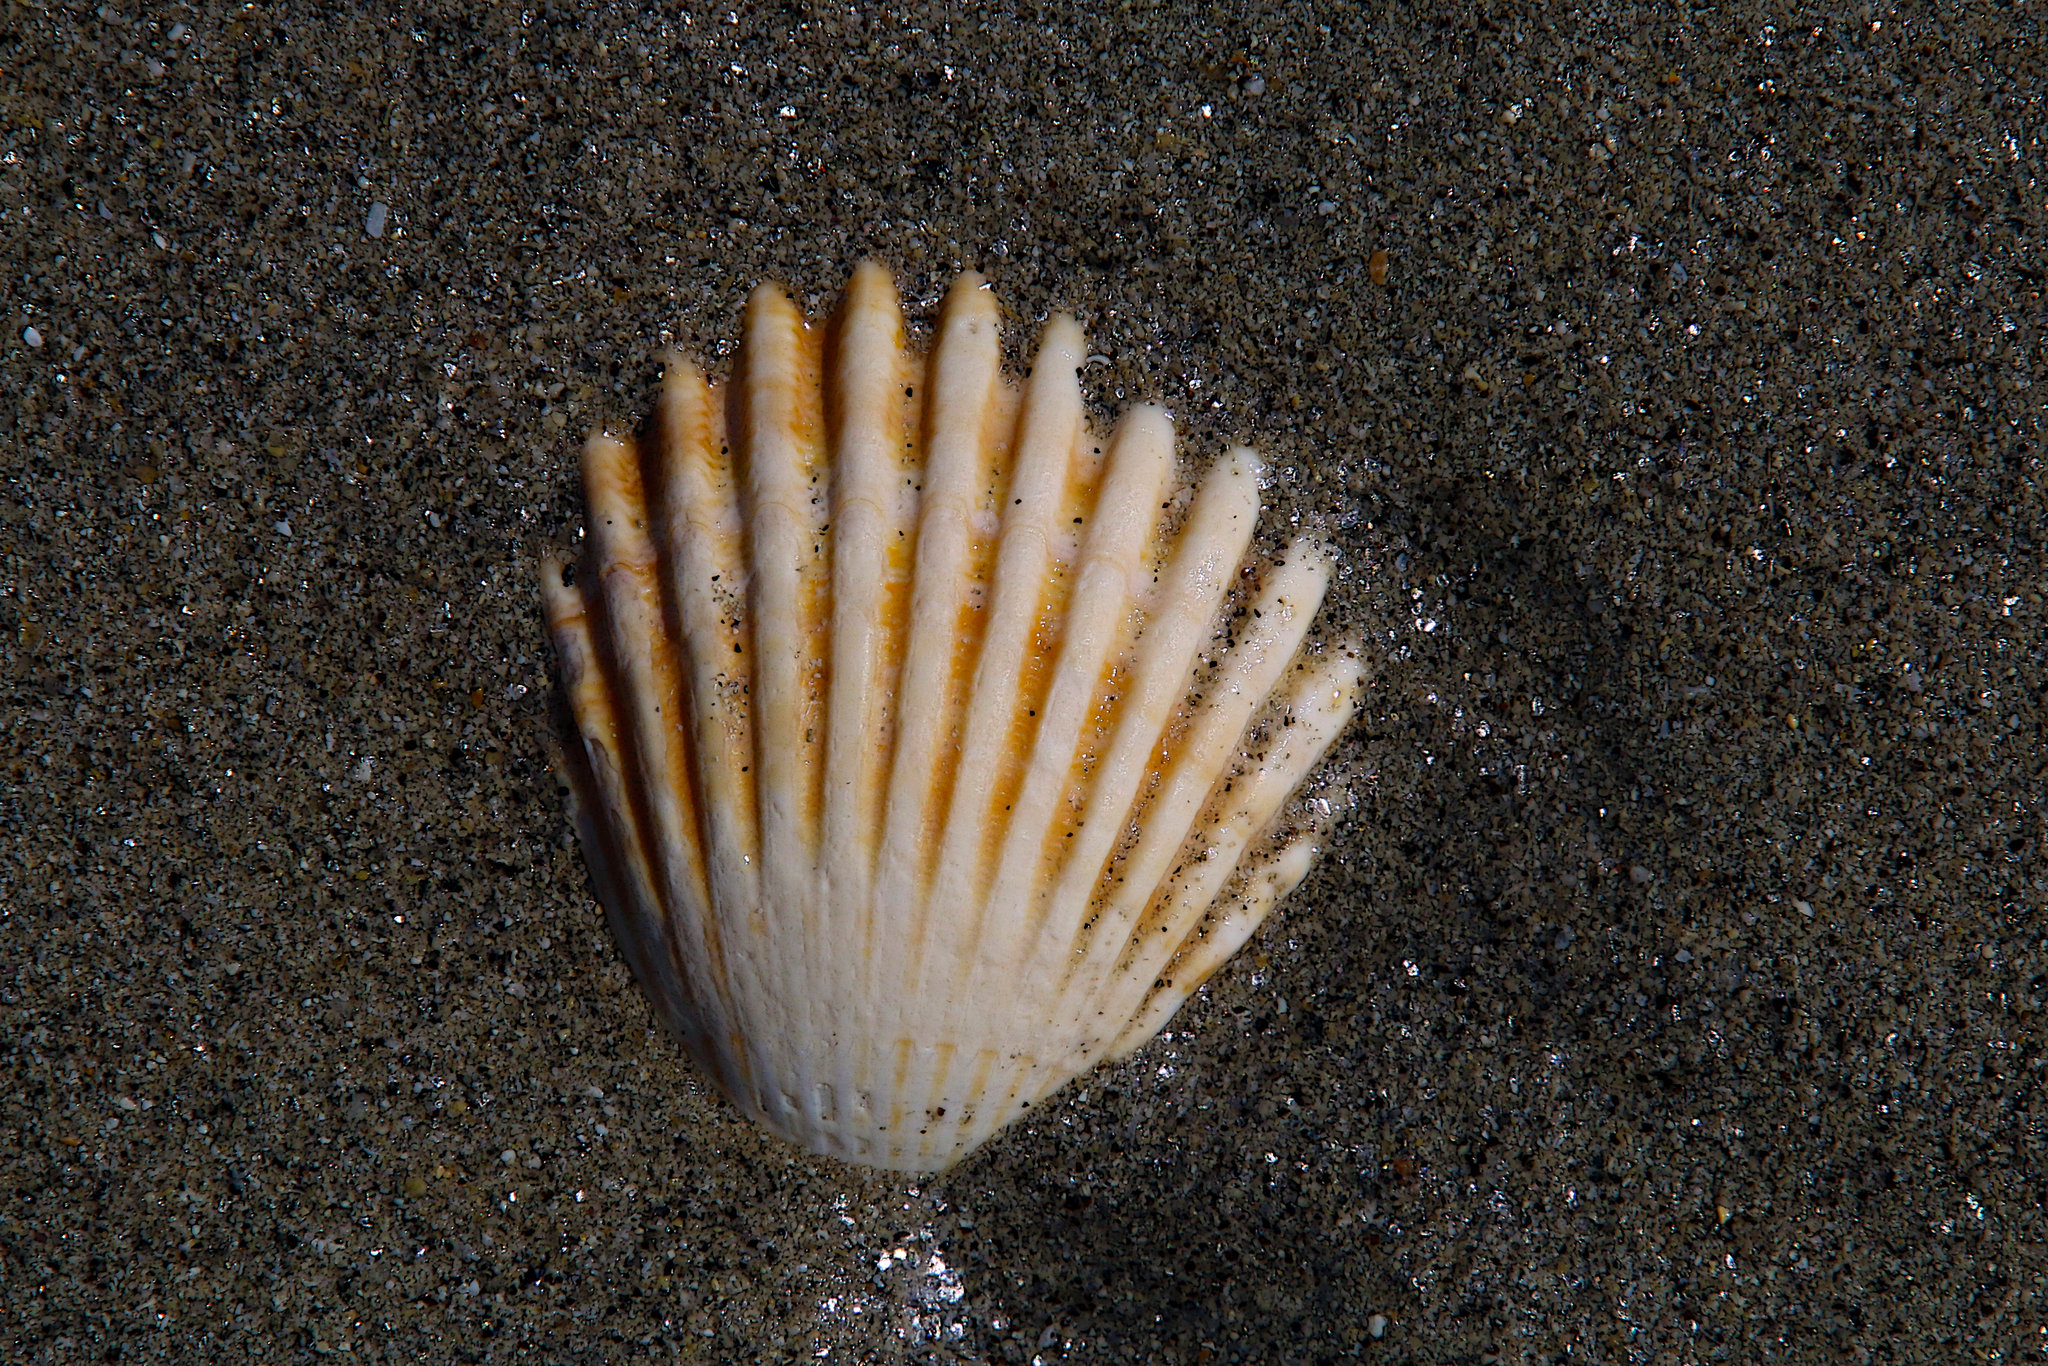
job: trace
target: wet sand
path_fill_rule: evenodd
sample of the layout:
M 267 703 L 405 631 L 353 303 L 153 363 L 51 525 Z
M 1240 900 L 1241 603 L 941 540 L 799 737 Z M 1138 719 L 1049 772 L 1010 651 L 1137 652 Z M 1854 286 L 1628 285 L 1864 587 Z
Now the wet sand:
M 2048 1342 L 2043 1213 L 2043 593 L 2040 33 L 2031 19 L 1713 14 L 1323 5 L 1234 26 L 1203 6 L 781 13 L 406 8 L 395 20 L 283 5 L 16 10 L 5 43 L 0 541 L 0 1337 L 9 1360 L 1400 1362 L 2017 1360 Z M 1244 438 L 1274 460 L 1267 527 L 1321 526 L 1344 556 L 1331 619 L 1368 639 L 1374 677 L 1332 768 L 1358 798 L 1315 874 L 1161 1038 L 929 1183 L 804 1158 L 742 1122 L 658 1031 L 606 932 L 549 766 L 551 670 L 534 584 L 540 556 L 577 545 L 581 434 L 646 414 L 668 343 L 719 364 L 748 286 L 778 277 L 819 308 L 867 253 L 890 262 L 921 318 L 961 267 L 988 273 L 1023 339 L 1057 306 L 1089 327 L 1094 400 L 1164 399 L 1197 460 Z

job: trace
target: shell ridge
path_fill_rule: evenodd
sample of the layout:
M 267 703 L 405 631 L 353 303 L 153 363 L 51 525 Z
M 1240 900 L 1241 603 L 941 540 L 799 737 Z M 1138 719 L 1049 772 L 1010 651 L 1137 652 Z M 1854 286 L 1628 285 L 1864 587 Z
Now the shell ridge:
M 1002 1050 L 986 1043 L 974 1050 L 971 1061 L 957 1083 L 941 1092 L 941 1103 L 934 1106 L 929 1119 L 932 1135 L 926 1146 L 926 1164 L 937 1158 L 950 1163 L 973 1149 L 994 1130 L 988 1127 L 992 1116 L 999 1125 L 1009 1118 L 1003 1105 L 991 1102 L 990 1085 L 1005 1072 Z
M 1017 796 L 992 893 L 989 950 L 981 960 L 987 971 L 1007 972 L 1046 915 L 1045 896 L 1058 893 L 1075 823 L 1065 804 L 1085 726 L 1099 699 L 1101 679 L 1126 641 L 1133 569 L 1157 524 L 1160 495 L 1169 477 L 1173 452 L 1173 430 L 1160 411 L 1139 406 L 1128 413 L 1114 439 L 1075 574 L 1076 584 L 1060 634 L 1059 652 L 1044 699 L 1027 771 Z
M 1279 771 L 1277 795 L 1266 798 L 1272 812 L 1262 818 L 1264 827 L 1239 861 L 1232 884 L 1219 894 L 1160 971 L 1162 979 L 1112 1050 L 1130 1051 L 1163 1026 L 1175 1008 L 1241 947 L 1277 901 L 1293 890 L 1310 868 L 1324 831 L 1315 823 L 1275 839 L 1284 818 L 1278 811 L 1311 767 L 1319 762 L 1353 715 L 1364 670 L 1358 642 L 1351 642 L 1330 662 L 1319 666 L 1303 663 L 1302 676 L 1283 709 L 1293 724 L 1282 729 L 1281 753 L 1267 755 L 1266 765 Z M 1160 999 L 1178 992 L 1172 1003 L 1162 1005 Z M 1151 1032 L 1140 1032 L 1147 1019 L 1153 1021 Z M 1284 752 L 1291 743 L 1299 752 L 1291 757 Z M 1211 930 L 1206 940 L 1200 936 L 1205 926 Z
M 676 845 L 690 905 L 700 914 L 708 902 L 708 873 L 698 841 L 697 813 L 702 801 L 678 741 L 688 701 L 677 645 L 680 639 L 655 544 L 646 495 L 648 454 L 640 445 L 596 437 L 586 455 L 598 597 L 604 605 L 614 690 L 628 703 L 625 715 L 634 735 L 639 780 L 657 820 Z
M 633 856 L 623 848 L 638 832 L 616 818 L 603 820 L 614 785 L 600 782 L 595 756 L 605 751 L 614 727 L 601 693 L 601 673 L 588 615 L 587 590 L 563 584 L 563 563 L 550 556 L 542 568 L 543 599 L 562 678 L 562 689 L 556 696 L 569 743 L 562 746 L 563 777 L 571 795 L 570 814 L 586 847 L 597 895 L 635 975 L 650 993 L 656 1014 L 674 1023 L 674 983 L 653 976 L 652 966 L 661 928 L 643 901 L 630 900 L 628 870 Z
M 1129 964 L 1108 980 L 1112 990 L 1099 1007 L 1107 1018 L 1129 1020 L 1143 1014 L 1145 998 L 1174 984 L 1162 980 L 1168 963 L 1192 938 L 1234 874 L 1275 827 L 1283 804 L 1349 718 L 1358 671 L 1356 658 L 1342 657 L 1323 662 L 1299 661 L 1292 686 L 1267 698 L 1254 725 L 1268 723 L 1268 738 L 1257 752 L 1239 749 L 1218 778 L 1182 856 L 1181 871 L 1169 879 L 1158 902 L 1135 927 Z
M 920 1050 L 928 1055 L 929 1060 L 921 1103 L 912 1112 L 913 1122 L 917 1125 L 916 1158 L 920 1165 L 928 1165 L 937 1151 L 944 1151 L 933 1139 L 933 1129 L 946 1130 L 949 1126 L 942 1124 L 948 1109 L 943 1103 L 959 1049 L 957 1043 L 947 1040 L 934 1044 L 927 1050 Z
M 1013 1037 L 1024 1020 L 1009 969 L 1056 811 L 1054 802 L 1071 768 L 1100 660 L 1088 658 L 1115 645 L 1117 633 L 1078 597 L 1081 539 L 1065 534 L 1067 526 L 1084 522 L 1109 556 L 1117 553 L 1116 537 L 1132 534 L 1131 522 L 1154 509 L 1172 449 L 1142 411 L 1120 433 L 1122 482 L 1111 493 L 1110 526 L 1097 516 L 1111 464 L 1085 422 L 1078 373 L 1085 342 L 1073 320 L 1061 317 L 1047 328 L 1018 425 L 1018 460 L 1003 506 L 987 629 L 995 639 L 976 662 L 973 699 L 963 737 L 985 737 L 988 761 L 978 763 L 970 743 L 962 743 L 964 772 L 984 774 L 985 790 L 975 795 L 980 823 L 954 843 L 956 892 L 936 886 L 934 896 L 956 919 L 953 953 L 937 961 L 954 965 L 939 997 L 939 1033 L 947 1038 L 969 1029 Z M 945 1107 L 944 1080 L 935 1076 L 921 1106 L 927 1113 Z M 1083 673 L 1078 696 L 1054 698 L 1070 671 Z M 1097 596 L 1117 594 L 1125 580 L 1096 576 Z M 1007 715 L 1007 744 L 997 744 L 998 723 Z M 1016 865 L 1003 868 L 1006 851 L 1015 849 Z M 1108 615 L 1122 616 L 1120 601 Z
M 1306 830 L 1263 856 L 1253 852 L 1232 874 L 1230 881 L 1203 917 L 1207 938 L 1197 938 L 1201 925 L 1162 968 L 1163 979 L 1152 988 L 1143 1005 L 1103 1054 L 1106 1061 L 1118 1061 L 1131 1055 L 1162 1030 L 1192 995 L 1257 932 L 1277 903 L 1305 877 L 1318 850 L 1319 833 Z
M 722 404 L 694 365 L 674 367 L 663 394 L 670 432 L 697 434 L 668 447 L 664 485 L 666 536 L 674 558 L 670 579 L 691 676 L 690 744 L 701 776 L 713 891 L 713 969 L 722 988 L 718 1003 L 705 1002 L 707 1031 L 742 1040 L 768 1037 L 751 1004 L 765 989 L 747 923 L 748 911 L 760 902 L 760 841 L 752 711 L 748 705 L 754 657 L 746 627 L 743 519 Z M 760 1059 L 748 1058 L 749 1076 L 760 1070 Z
M 1217 677 L 1168 759 L 1155 792 L 1142 809 L 1140 832 L 1122 871 L 1122 881 L 1102 907 L 1072 963 L 1064 997 L 1070 1005 L 1085 1003 L 1077 1018 L 1091 1023 L 1099 1018 L 1107 981 L 1123 972 L 1131 936 L 1164 895 L 1211 793 L 1254 714 L 1283 675 L 1308 628 L 1327 581 L 1326 566 L 1301 543 L 1266 578 L 1234 643 L 1225 651 Z
M 785 1037 L 796 1028 L 813 972 L 809 954 L 817 939 L 816 785 L 822 776 L 813 706 L 816 677 L 811 664 L 823 652 L 813 640 L 807 578 L 820 579 L 813 562 L 822 549 L 817 521 L 812 515 L 809 446 L 814 438 L 815 382 L 807 386 L 806 325 L 783 290 L 763 285 L 750 294 L 740 353 L 730 385 L 728 429 L 735 456 L 748 577 L 743 649 L 753 658 L 749 704 L 758 846 L 757 898 L 750 905 L 728 907 L 727 920 L 752 968 L 773 984 L 752 1003 L 762 1016 L 761 1037 Z
M 570 710 L 577 727 L 582 774 L 588 776 L 593 812 L 604 811 L 615 854 L 599 851 L 611 874 L 597 886 L 609 920 L 627 952 L 629 963 L 652 999 L 656 1012 L 722 1084 L 738 1076 L 732 1060 L 693 1025 L 685 974 L 678 970 L 664 971 L 673 945 L 661 881 L 655 875 L 643 798 L 631 781 L 630 741 L 613 705 L 609 652 L 594 628 L 603 625 L 600 575 L 588 575 L 573 588 L 563 584 L 559 562 L 551 560 L 543 572 L 544 598 L 564 672 Z
M 1052 912 L 1040 928 L 1024 980 L 1026 993 L 1057 1001 L 1072 971 L 1075 954 L 1086 949 L 1082 931 L 1091 908 L 1112 896 L 1117 851 L 1152 786 L 1154 759 L 1187 691 L 1201 647 L 1213 632 L 1228 584 L 1249 543 L 1257 512 L 1257 459 L 1241 449 L 1226 459 L 1202 484 L 1169 557 L 1160 592 L 1139 633 L 1124 706 L 1097 774 L 1072 855 L 1048 904 Z
M 989 569 L 978 651 L 973 660 L 953 761 L 957 771 L 941 828 L 938 855 L 926 895 L 929 912 L 926 945 L 907 999 L 924 1003 L 933 1037 L 951 1038 L 964 1028 L 991 1028 L 987 1018 L 963 1025 L 964 1012 L 989 1008 L 982 1000 L 982 947 L 999 932 L 989 922 L 995 863 L 1036 733 L 1045 667 L 1043 637 L 1057 622 L 1063 566 L 1053 559 L 1053 524 L 1068 505 L 1076 450 L 1086 438 L 1077 368 L 1083 347 L 1072 320 L 1061 318 L 1049 325 L 1039 347 L 1026 396 L 1015 417 L 1014 460 L 1001 483 L 1001 517 Z M 935 1078 L 927 1076 L 916 1095 L 919 1109 L 935 1107 Z
M 958 745 L 951 743 L 966 703 L 963 675 L 970 676 L 982 644 L 979 633 L 963 632 L 976 562 L 972 516 L 982 489 L 993 476 L 994 450 L 988 425 L 989 397 L 1000 386 L 1000 353 L 992 300 L 957 283 L 949 293 L 926 369 L 924 444 L 927 456 L 914 529 L 910 616 L 894 705 L 900 716 L 900 735 L 891 766 L 875 892 L 877 934 L 887 924 L 895 933 L 864 943 L 865 991 L 870 1019 L 900 1019 L 903 999 L 913 991 L 933 934 L 931 884 L 940 832 L 960 770 Z
M 872 815 L 887 777 L 892 659 L 900 644 L 888 618 L 890 560 L 900 500 L 894 496 L 905 425 L 901 378 L 905 366 L 900 309 L 893 283 L 877 264 L 864 261 L 850 283 L 825 340 L 823 408 L 835 455 L 830 488 L 829 648 L 827 652 L 823 806 L 819 867 L 824 914 L 813 956 L 821 975 L 806 996 L 812 1031 L 833 1072 L 833 1086 L 847 1091 L 857 1080 L 849 1039 L 860 1037 L 854 1020 L 847 1017 L 859 968 L 845 948 L 871 934 L 880 830 Z M 815 1125 L 827 1125 L 821 1109 L 813 1110 Z
M 646 875 L 661 893 L 659 914 L 681 913 L 674 887 L 667 886 L 673 862 L 660 835 L 675 833 L 677 806 L 689 804 L 688 792 L 675 792 L 655 770 L 661 761 L 649 748 L 660 740 L 648 714 L 660 710 L 661 651 L 658 636 L 658 589 L 653 582 L 653 553 L 644 536 L 645 520 L 637 456 L 628 444 L 600 434 L 587 442 L 583 462 L 590 554 L 579 579 L 584 625 L 598 669 L 585 677 L 596 690 L 586 695 L 603 709 L 603 754 L 590 754 L 593 772 L 612 770 L 610 777 L 633 800 L 639 847 L 652 852 L 644 861 Z M 689 861 L 687 844 L 679 853 Z
M 608 692 L 628 743 L 617 756 L 638 799 L 644 849 L 655 853 L 646 872 L 661 894 L 661 911 L 673 931 L 661 937 L 664 953 L 660 962 L 690 998 L 709 1001 L 715 990 L 703 944 L 712 913 L 707 869 L 698 840 L 697 810 L 700 805 L 681 748 L 682 684 L 649 527 L 640 449 L 600 436 L 586 448 L 585 467 L 595 563 L 590 592 L 604 607 Z
M 934 933 L 932 885 L 940 828 L 960 774 L 958 732 L 966 702 L 966 679 L 979 655 L 984 614 L 972 609 L 982 568 L 974 517 L 988 481 L 999 479 L 997 437 L 990 421 L 1003 387 L 994 301 L 965 277 L 949 290 L 933 348 L 925 360 L 921 435 L 926 461 L 917 482 L 909 614 L 897 687 L 892 700 L 899 738 L 891 766 L 875 892 L 877 935 L 868 941 L 862 1002 L 869 1037 L 885 1037 L 910 1027 L 916 981 Z
M 930 894 L 934 903 L 954 910 L 935 922 L 912 996 L 921 999 L 938 975 L 957 983 L 981 933 L 991 830 L 1005 820 L 1004 797 L 1014 790 L 1016 764 L 1005 760 L 1004 750 L 1015 743 L 1030 644 L 1040 619 L 1052 539 L 1050 522 L 1062 505 L 1083 410 L 1078 380 L 1080 341 L 1073 320 L 1058 316 L 1049 324 L 1037 354 L 1025 403 L 1019 408 L 1015 459 L 1007 489 L 979 654 L 974 663 L 958 748 L 957 768 L 969 781 L 956 781 L 942 828 L 939 856 Z
M 717 547 L 733 538 L 730 487 L 721 499 L 713 455 L 724 441 L 709 387 L 695 365 L 672 353 L 643 464 L 652 474 L 644 482 L 655 491 L 659 514 L 648 519 L 665 568 L 661 586 L 678 658 L 680 709 L 670 728 L 697 795 L 696 836 L 706 871 L 707 911 L 690 950 L 700 957 L 706 990 L 697 1003 L 708 1032 L 713 1021 L 733 1022 L 743 1014 L 728 952 L 725 913 L 733 901 L 732 885 L 739 870 L 746 869 L 751 844 L 732 820 L 732 812 L 751 810 L 751 800 L 734 800 L 741 766 L 716 761 L 731 750 L 729 728 L 720 718 L 734 714 L 729 706 L 721 708 L 721 671 L 732 668 L 730 646 L 712 586 L 730 576 L 730 564 L 719 559 Z

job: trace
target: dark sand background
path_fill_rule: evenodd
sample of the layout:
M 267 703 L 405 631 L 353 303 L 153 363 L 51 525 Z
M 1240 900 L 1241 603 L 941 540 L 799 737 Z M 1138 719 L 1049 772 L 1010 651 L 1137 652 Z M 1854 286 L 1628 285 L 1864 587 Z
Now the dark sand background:
M 2044 1215 L 2043 512 L 2043 43 L 2037 6 L 1729 8 L 1318 5 L 1241 23 L 1205 6 L 759 10 L 249 6 L 13 6 L 2 25 L 0 508 L 0 1355 L 12 1361 L 1933 1362 L 2038 1360 L 2048 1348 Z M 1163 1038 L 928 1184 L 802 1158 L 737 1119 L 652 1024 L 602 925 L 548 765 L 550 666 L 533 588 L 538 556 L 576 544 L 580 434 L 646 413 L 664 337 L 717 361 L 750 284 L 774 276 L 823 306 L 862 252 L 892 262 L 920 317 L 959 267 L 987 270 L 1023 333 L 1052 306 L 1078 309 L 1099 352 L 1094 398 L 1166 397 L 1198 458 L 1249 437 L 1279 466 L 1268 524 L 1320 519 L 1346 557 L 1331 620 L 1367 634 L 1376 675 L 1337 765 L 1361 798 L 1315 875 Z

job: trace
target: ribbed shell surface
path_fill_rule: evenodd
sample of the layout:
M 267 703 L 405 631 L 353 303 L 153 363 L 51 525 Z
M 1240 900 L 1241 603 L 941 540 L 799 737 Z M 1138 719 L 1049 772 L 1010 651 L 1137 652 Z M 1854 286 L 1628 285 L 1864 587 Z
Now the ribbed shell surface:
M 1053 319 L 1021 389 L 1002 376 L 995 299 L 973 275 L 948 292 L 927 357 L 908 351 L 895 287 L 880 267 L 863 264 L 829 324 L 811 327 L 780 289 L 751 295 L 733 379 L 721 387 L 674 359 L 656 418 L 638 439 L 592 438 L 583 455 L 590 544 L 573 576 L 551 560 L 542 585 L 575 737 L 565 764 L 573 816 L 616 937 L 655 1007 L 726 1094 L 754 1119 L 806 1149 L 888 1169 L 943 1169 L 1090 1065 L 1135 1050 L 1235 951 L 1310 866 L 1316 827 L 1283 818 L 1283 805 L 1348 719 L 1360 667 L 1356 650 L 1303 646 L 1330 576 L 1325 556 L 1305 540 L 1259 567 L 1244 562 L 1259 507 L 1257 457 L 1233 449 L 1192 492 L 1176 494 L 1172 423 L 1156 406 L 1131 408 L 1106 443 L 1090 435 L 1078 380 L 1084 341 L 1070 318 Z

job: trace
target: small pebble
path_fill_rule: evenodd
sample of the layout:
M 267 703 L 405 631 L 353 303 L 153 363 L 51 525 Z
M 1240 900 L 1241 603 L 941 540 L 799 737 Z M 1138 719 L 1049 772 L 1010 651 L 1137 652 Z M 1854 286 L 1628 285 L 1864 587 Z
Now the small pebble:
M 1376 1340 L 1383 1337 L 1388 1321 L 1385 1315 L 1375 1314 L 1369 1318 L 1367 1325 L 1369 1335 Z
M 23 339 L 30 348 L 40 348 L 43 344 L 43 337 L 39 330 L 33 326 L 28 326 L 23 333 Z
M 374 239 L 383 237 L 390 209 L 385 203 L 378 201 L 370 206 L 366 222 L 367 235 Z

